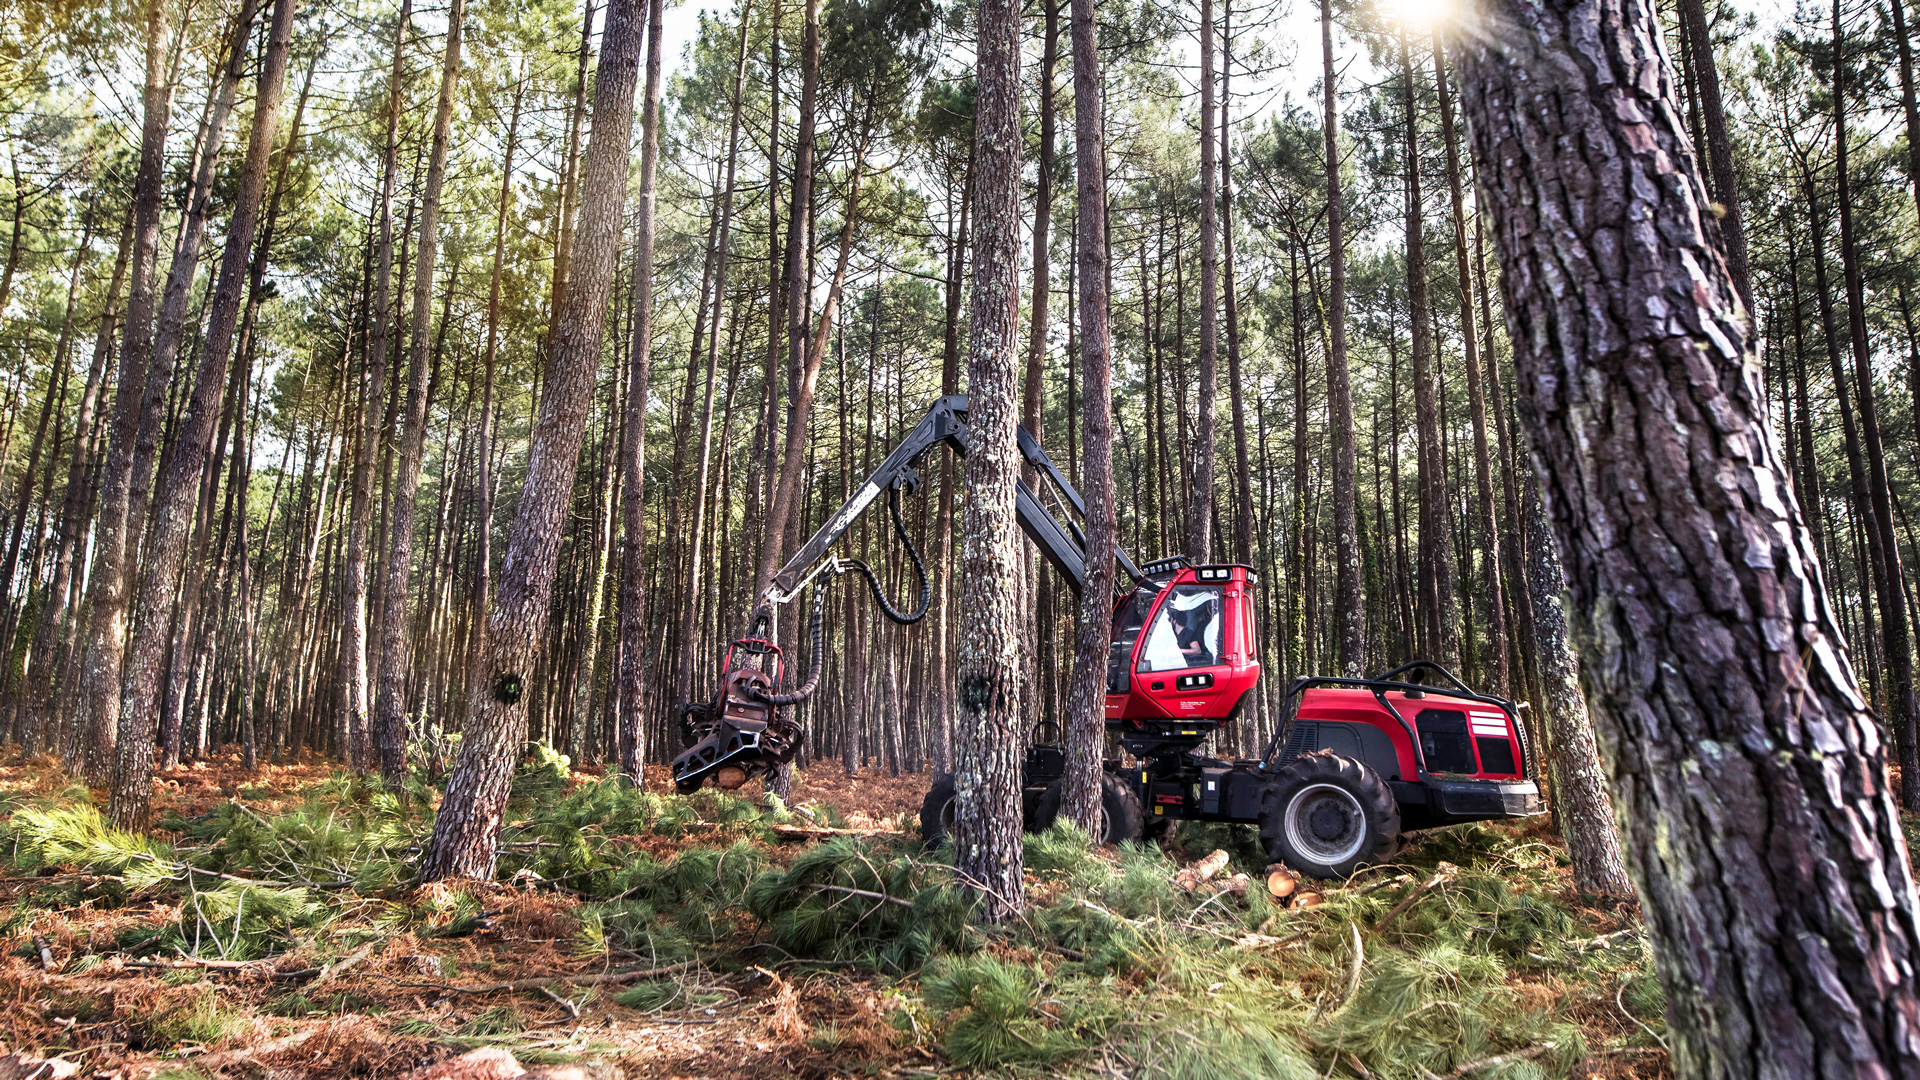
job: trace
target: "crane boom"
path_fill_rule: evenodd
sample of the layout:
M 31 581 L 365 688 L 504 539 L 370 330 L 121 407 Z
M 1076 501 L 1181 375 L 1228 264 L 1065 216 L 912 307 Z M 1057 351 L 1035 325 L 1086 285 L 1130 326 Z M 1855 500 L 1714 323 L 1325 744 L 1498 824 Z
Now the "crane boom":
M 922 482 L 916 467 L 929 451 L 943 444 L 964 458 L 972 448 L 966 395 L 947 395 L 938 399 L 873 472 L 774 575 L 754 606 L 746 635 L 730 644 L 719 689 L 711 702 L 683 705 L 683 734 L 692 744 L 673 761 L 672 773 L 681 791 L 695 790 L 710 777 L 723 787 L 734 787 L 791 759 L 798 746 L 799 725 L 780 711 L 810 696 L 821 666 L 821 607 L 816 601 L 812 626 L 814 642 L 813 675 L 795 692 L 782 692 L 784 659 L 778 646 L 764 636 L 775 607 L 793 601 L 821 572 L 855 570 L 865 574 L 884 613 L 897 622 L 914 623 L 925 613 L 930 596 L 923 567 L 899 519 L 898 498 L 913 493 Z M 1039 476 L 1039 490 L 1019 479 L 1016 489 L 1016 517 L 1024 533 L 1076 591 L 1083 591 L 1087 578 L 1084 498 L 1029 431 L 1021 426 L 1016 434 L 1021 457 Z M 908 615 L 895 610 L 881 591 L 878 579 L 864 563 L 831 555 L 834 544 L 883 494 L 888 498 L 896 532 L 914 562 L 923 588 L 918 612 Z M 1140 569 L 1126 553 L 1116 550 L 1116 587 L 1124 592 L 1143 576 Z M 1063 513 L 1057 514 L 1046 505 L 1049 492 Z

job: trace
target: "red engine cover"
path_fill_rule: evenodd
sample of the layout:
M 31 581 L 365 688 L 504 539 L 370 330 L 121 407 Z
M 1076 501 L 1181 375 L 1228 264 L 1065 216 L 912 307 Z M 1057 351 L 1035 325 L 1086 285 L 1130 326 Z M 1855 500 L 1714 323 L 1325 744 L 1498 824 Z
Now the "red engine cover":
M 1417 775 L 1414 736 L 1418 735 L 1422 762 L 1429 773 L 1489 779 L 1511 779 L 1520 777 L 1514 718 L 1498 706 L 1433 691 L 1411 698 L 1403 691 L 1387 690 L 1378 697 L 1368 688 L 1312 686 L 1302 692 L 1296 720 L 1366 724 L 1385 732 L 1400 762 L 1400 777 L 1411 780 Z M 1382 708 L 1382 697 L 1392 709 Z

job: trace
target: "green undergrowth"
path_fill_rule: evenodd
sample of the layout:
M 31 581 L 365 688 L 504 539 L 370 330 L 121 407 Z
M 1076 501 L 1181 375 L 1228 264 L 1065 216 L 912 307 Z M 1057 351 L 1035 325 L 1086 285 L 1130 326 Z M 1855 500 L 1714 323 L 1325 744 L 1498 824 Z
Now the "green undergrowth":
M 1589 1054 L 1657 1046 L 1663 1003 L 1639 934 L 1566 902 L 1562 850 L 1499 827 L 1459 826 L 1419 836 L 1391 866 L 1369 868 L 1310 908 L 1282 907 L 1259 886 L 1265 861 L 1250 828 L 1190 824 L 1159 844 L 1093 849 L 1067 825 L 1025 837 L 1028 905 L 1019 919 L 986 927 L 948 847 L 928 852 L 907 835 L 841 836 L 802 847 L 781 844 L 773 829 L 794 819 L 783 804 L 706 791 L 690 797 L 638 791 L 616 777 L 565 789 L 566 760 L 547 751 L 517 774 L 498 870 L 500 881 L 562 898 L 579 929 L 562 945 L 585 964 L 664 968 L 660 977 L 605 992 L 600 999 L 653 1016 L 710 1008 L 738 994 L 725 981 L 766 971 L 856 973 L 886 988 L 896 1039 L 964 1069 L 1012 1075 L 1124 1073 L 1141 1078 L 1542 1077 L 1571 1075 Z M 82 792 L 16 807 L 0 829 L 0 852 L 18 876 L 39 874 L 0 915 L 10 948 L 30 949 L 23 926 L 51 912 L 165 896 L 178 917 L 126 925 L 68 969 L 81 972 L 111 957 L 256 959 L 300 946 L 322 963 L 404 931 L 422 939 L 467 937 L 499 913 L 471 890 L 412 890 L 412 866 L 432 822 L 424 776 L 397 790 L 341 778 L 309 787 L 271 816 L 233 800 L 144 836 L 111 829 Z M 1256 882 L 1246 895 L 1188 895 L 1173 882 L 1179 866 L 1218 847 Z M 214 1040 L 232 1020 L 210 993 L 150 1021 L 147 1038 L 177 1042 Z M 516 1038 L 539 1001 L 517 1001 L 467 1016 L 443 1039 L 476 1046 Z M 343 985 L 310 998 L 291 985 L 258 1010 L 284 1018 L 377 1010 Z M 478 977 L 442 958 L 444 979 Z

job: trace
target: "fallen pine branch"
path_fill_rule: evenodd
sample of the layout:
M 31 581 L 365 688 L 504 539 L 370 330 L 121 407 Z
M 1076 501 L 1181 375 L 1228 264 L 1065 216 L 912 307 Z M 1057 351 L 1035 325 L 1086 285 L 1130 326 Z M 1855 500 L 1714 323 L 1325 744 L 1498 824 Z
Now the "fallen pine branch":
M 1433 876 L 1416 888 L 1410 891 L 1372 927 L 1371 932 L 1377 933 L 1390 922 L 1409 908 L 1422 897 L 1439 886 L 1453 881 L 1458 874 L 1458 867 L 1451 863 L 1441 862 Z
M 838 885 L 816 883 L 809 886 L 817 890 L 829 891 L 841 893 L 888 902 L 909 908 L 914 907 L 913 902 L 874 891 L 864 890 Z
M 699 962 L 691 960 L 657 967 L 610 972 L 546 976 L 484 984 L 462 985 L 433 982 L 408 981 L 382 976 L 398 986 L 434 989 L 472 994 L 541 989 L 562 985 L 608 985 L 673 974 L 698 966 Z
M 771 827 L 772 834 L 784 840 L 802 840 L 821 839 L 845 835 L 867 837 L 905 835 L 895 830 L 887 829 L 860 829 L 817 826 L 776 825 Z

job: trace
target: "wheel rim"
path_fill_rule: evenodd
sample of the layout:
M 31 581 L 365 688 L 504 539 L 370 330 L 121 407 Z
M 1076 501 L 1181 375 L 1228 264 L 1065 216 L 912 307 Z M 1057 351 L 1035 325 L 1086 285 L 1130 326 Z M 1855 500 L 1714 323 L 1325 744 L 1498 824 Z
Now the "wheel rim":
M 1112 824 L 1103 798 L 1098 809 L 1098 814 L 1097 818 L 1100 842 L 1105 843 L 1117 842 L 1117 838 L 1112 835 Z
M 1325 865 L 1337 865 L 1358 856 L 1364 843 L 1367 830 L 1363 808 L 1352 794 L 1339 786 L 1328 784 L 1314 784 L 1299 791 L 1289 803 L 1285 815 L 1285 829 L 1291 847 L 1299 855 Z
M 942 832 L 951 834 L 955 820 L 957 799 L 949 798 L 941 804 L 937 816 Z

